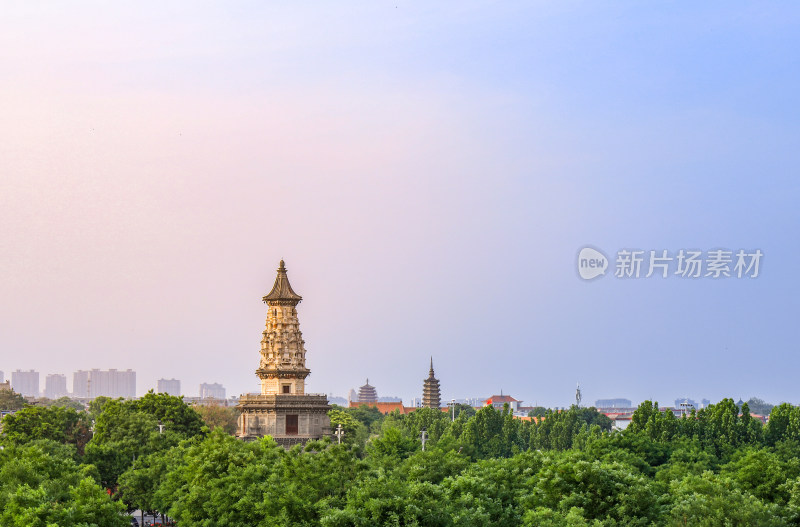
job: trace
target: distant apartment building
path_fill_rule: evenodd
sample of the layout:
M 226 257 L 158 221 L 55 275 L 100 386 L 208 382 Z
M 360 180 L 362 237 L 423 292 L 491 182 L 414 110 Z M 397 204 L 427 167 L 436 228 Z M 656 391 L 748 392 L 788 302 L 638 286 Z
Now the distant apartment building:
M 598 408 L 632 408 L 632 401 L 628 399 L 622 398 L 615 398 L 613 399 L 599 399 L 595 401 L 595 407 Z
M 40 393 L 39 386 L 39 372 L 32 370 L 25 371 L 17 370 L 12 373 L 11 385 L 14 391 L 26 397 L 39 397 Z
M 0 371 L 0 383 L 1 383 L 5 382 L 4 375 L 3 371 Z
M 169 395 L 176 396 L 180 396 L 181 394 L 180 381 L 176 379 L 159 379 L 157 382 L 157 393 L 165 393 Z
M 67 387 L 66 376 L 62 374 L 48 374 L 45 379 L 45 384 L 44 397 L 51 399 L 57 399 L 68 395 Z
M 136 372 L 130 369 L 122 371 L 114 369 L 105 370 L 94 369 L 87 371 L 82 369 L 73 373 L 73 396 L 81 398 L 95 398 L 101 396 L 116 398 L 136 398 Z
M 199 385 L 199 397 L 202 399 L 206 399 L 211 398 L 215 399 L 222 400 L 226 399 L 226 395 L 225 388 L 221 384 L 217 383 L 203 383 Z

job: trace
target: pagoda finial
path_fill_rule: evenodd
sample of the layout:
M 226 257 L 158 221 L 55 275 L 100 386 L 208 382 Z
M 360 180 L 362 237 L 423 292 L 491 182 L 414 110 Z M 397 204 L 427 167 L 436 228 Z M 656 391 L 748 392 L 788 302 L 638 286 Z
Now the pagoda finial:
M 262 300 L 266 302 L 274 301 L 280 303 L 288 303 L 291 305 L 295 305 L 302 300 L 302 297 L 294 292 L 289 282 L 285 265 L 284 260 L 281 258 L 276 279 L 272 289 L 268 294 L 264 296 Z

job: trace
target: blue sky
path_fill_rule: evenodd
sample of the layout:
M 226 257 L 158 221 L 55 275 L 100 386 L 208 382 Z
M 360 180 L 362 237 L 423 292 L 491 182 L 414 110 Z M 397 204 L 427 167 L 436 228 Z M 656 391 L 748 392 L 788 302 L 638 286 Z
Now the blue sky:
M 586 401 L 611 397 L 668 402 L 680 396 L 800 402 L 797 382 L 798 228 L 800 10 L 789 4 L 582 2 L 337 3 L 118 3 L 80 2 L 65 6 L 11 2 L 0 14 L 0 251 L 0 370 L 37 368 L 44 374 L 96 367 L 135 368 L 141 393 L 162 377 L 181 379 L 189 396 L 200 382 L 222 382 L 231 394 L 257 390 L 258 348 L 266 311 L 259 298 L 271 287 L 278 261 L 285 258 L 293 286 L 305 299 L 299 309 L 311 369 L 310 390 L 341 395 L 368 377 L 382 395 L 419 396 L 431 354 L 446 398 L 488 396 L 502 389 L 529 403 L 567 406 L 579 381 Z M 619 249 L 762 249 L 762 275 L 753 280 L 621 280 L 608 276 L 586 284 L 576 276 L 576 252 L 587 243 L 612 255 Z

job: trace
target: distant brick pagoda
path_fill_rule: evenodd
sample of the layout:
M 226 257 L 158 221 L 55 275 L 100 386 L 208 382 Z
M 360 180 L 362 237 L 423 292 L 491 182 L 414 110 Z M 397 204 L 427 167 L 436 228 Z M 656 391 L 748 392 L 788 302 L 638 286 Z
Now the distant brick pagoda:
M 237 406 L 240 413 L 238 424 L 237 437 L 248 440 L 269 435 L 285 447 L 304 443 L 330 434 L 330 422 L 327 413 L 330 408 L 326 394 L 305 394 L 305 380 L 310 373 L 305 363 L 306 352 L 300 329 L 296 306 L 303 298 L 294 292 L 289 283 L 284 262 L 281 259 L 273 289 L 262 299 L 268 306 L 266 325 L 261 343 L 261 361 L 256 373 L 261 380 L 261 393 L 242 395 Z
M 423 391 L 422 406 L 429 408 L 440 408 L 441 402 L 439 380 L 435 378 L 434 371 L 431 358 L 429 374 L 428 378 L 424 380 Z

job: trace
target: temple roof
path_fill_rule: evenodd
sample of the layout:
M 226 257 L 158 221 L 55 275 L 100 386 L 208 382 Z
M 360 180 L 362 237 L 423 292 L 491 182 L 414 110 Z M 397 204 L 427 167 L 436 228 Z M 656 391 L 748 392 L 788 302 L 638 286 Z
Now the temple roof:
M 283 260 L 281 260 L 277 272 L 278 273 L 272 289 L 267 295 L 263 297 L 263 302 L 274 301 L 294 301 L 298 302 L 302 300 L 302 297 L 294 292 L 289 282 L 285 265 Z

